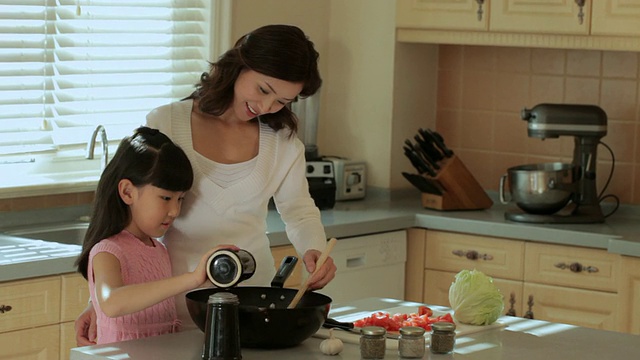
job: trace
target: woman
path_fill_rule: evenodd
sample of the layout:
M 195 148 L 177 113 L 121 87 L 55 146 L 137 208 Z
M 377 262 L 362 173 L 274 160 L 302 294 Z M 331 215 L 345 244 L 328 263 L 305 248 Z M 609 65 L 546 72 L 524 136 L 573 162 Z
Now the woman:
M 257 29 L 239 39 L 233 47 L 212 64 L 209 74 L 203 74 L 195 92 L 182 101 L 156 108 L 147 117 L 147 125 L 166 134 L 185 151 L 194 166 L 194 185 L 183 206 L 183 214 L 166 234 L 163 240 L 170 254 L 174 274 L 192 271 L 196 266 L 200 256 L 215 245 L 231 243 L 254 254 L 257 265 L 255 275 L 241 285 L 268 286 L 275 273 L 266 227 L 269 201 L 272 197 L 286 227 L 287 236 L 300 254 L 307 271 L 313 273 L 318 259 L 326 244 L 326 235 L 320 219 L 320 213 L 309 194 L 305 171 L 304 146 L 296 136 L 296 118 L 286 105 L 298 98 L 314 95 L 322 84 L 317 65 L 318 54 L 313 44 L 298 27 L 285 25 L 269 25 Z M 323 288 L 335 275 L 336 267 L 330 257 L 310 280 L 309 286 L 313 289 Z M 78 345 L 87 345 L 88 314 L 86 310 L 76 322 Z M 183 297 L 177 299 L 178 313 L 186 328 L 191 325 Z

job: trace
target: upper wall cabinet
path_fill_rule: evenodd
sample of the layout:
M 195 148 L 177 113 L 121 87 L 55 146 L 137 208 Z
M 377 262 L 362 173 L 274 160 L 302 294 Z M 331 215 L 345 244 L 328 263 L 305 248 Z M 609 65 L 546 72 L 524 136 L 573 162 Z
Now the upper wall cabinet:
M 635 36 L 640 36 L 640 0 L 593 0 L 591 3 L 592 11 L 591 34 L 596 35 Z
M 459 0 L 455 1 L 433 0 L 396 0 L 397 40 L 401 42 L 532 47 L 551 48 L 640 51 L 640 0 L 542 0 L 538 1 L 524 0 Z
M 490 31 L 499 31 L 556 34 L 570 34 L 589 35 L 590 13 L 582 1 L 583 6 L 572 0 L 550 0 L 533 2 L 529 0 L 494 0 L 489 2 L 490 24 Z
M 480 31 L 484 31 L 488 30 L 488 16 L 485 15 L 484 1 L 472 0 L 446 1 L 438 0 L 398 0 L 396 18 L 398 27 L 415 28 L 422 28 L 427 27 L 439 29 L 469 30 Z

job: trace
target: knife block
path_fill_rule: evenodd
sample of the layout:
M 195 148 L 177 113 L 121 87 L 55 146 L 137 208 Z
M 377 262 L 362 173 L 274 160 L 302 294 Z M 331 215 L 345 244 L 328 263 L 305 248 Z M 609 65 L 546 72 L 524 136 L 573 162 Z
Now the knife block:
M 493 204 L 493 202 L 486 193 L 461 160 L 455 154 L 453 156 L 444 160 L 439 171 L 435 177 L 422 174 L 428 179 L 437 181 L 441 186 L 444 189 L 442 195 L 426 193 L 422 193 L 422 203 L 423 207 L 436 210 L 477 210 L 490 208 Z

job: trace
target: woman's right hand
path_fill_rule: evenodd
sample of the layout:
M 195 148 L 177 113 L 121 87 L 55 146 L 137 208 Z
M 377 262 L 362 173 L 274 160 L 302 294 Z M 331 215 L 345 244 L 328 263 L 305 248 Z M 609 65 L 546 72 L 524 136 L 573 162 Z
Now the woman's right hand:
M 76 338 L 77 346 L 84 346 L 95 345 L 97 336 L 96 323 L 96 315 L 95 311 L 91 302 L 89 302 L 87 308 L 80 314 L 76 320 L 74 325 L 76 333 Z

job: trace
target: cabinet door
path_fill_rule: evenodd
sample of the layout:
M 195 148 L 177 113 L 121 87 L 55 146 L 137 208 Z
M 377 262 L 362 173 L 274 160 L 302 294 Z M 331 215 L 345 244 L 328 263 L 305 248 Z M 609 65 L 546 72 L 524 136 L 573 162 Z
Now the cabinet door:
M 424 229 L 412 228 L 407 230 L 407 257 L 405 265 L 405 294 L 404 299 L 408 301 L 423 302 L 423 290 L 425 262 L 425 255 L 426 237 L 427 231 Z
M 618 331 L 617 318 L 618 309 L 617 302 L 617 294 L 598 291 L 585 290 L 572 288 L 528 283 L 524 283 L 524 297 L 533 296 L 532 310 L 534 319 L 575 325 L 598 329 Z
M 627 332 L 640 335 L 640 258 L 623 256 L 621 268 L 622 270 L 619 292 L 619 311 L 621 315 L 619 320 L 620 322 L 620 331 Z
M 426 270 L 424 278 L 424 297 L 422 302 L 431 305 L 438 305 L 450 307 L 449 298 L 448 296 L 450 287 L 455 278 L 456 273 L 431 270 Z M 521 317 L 523 313 L 522 309 L 523 303 L 522 297 L 523 289 L 523 283 L 519 281 L 507 280 L 497 278 L 493 278 L 494 283 L 503 295 L 505 304 L 503 314 L 507 313 L 511 306 L 510 300 L 513 295 L 515 315 Z
M 272 254 L 274 258 L 276 269 L 279 267 L 283 259 L 287 256 L 294 256 L 298 257 L 298 261 L 293 271 L 290 276 L 285 282 L 284 287 L 289 288 L 295 288 L 299 287 L 302 283 L 302 273 L 303 269 L 302 264 L 302 259 L 296 252 L 295 248 L 291 245 L 287 245 L 285 246 L 279 246 L 271 248 Z
M 23 360 L 58 360 L 60 351 L 59 344 L 59 329 L 58 325 L 50 325 L 46 326 L 0 334 L 0 360 L 14 360 L 18 359 Z
M 640 0 L 592 0 L 592 11 L 591 34 L 596 35 L 640 36 Z
M 490 31 L 559 34 L 567 34 L 588 35 L 590 21 L 589 0 L 582 10 L 582 22 L 579 18 L 580 8 L 574 1 L 560 0 L 533 1 L 527 0 L 491 0 L 490 5 Z M 602 2 L 600 0 L 594 2 Z
M 75 331 L 74 322 L 67 322 L 59 325 L 60 335 L 60 360 L 69 360 L 70 356 L 70 352 L 71 348 L 77 347 L 77 344 L 75 336 Z
M 78 273 L 73 273 L 71 274 L 65 274 L 61 276 L 62 286 L 62 297 L 61 322 L 74 321 L 78 316 L 87 306 L 89 297 L 89 293 L 87 281 Z
M 515 240 L 499 239 L 481 236 L 457 233 L 427 230 L 427 235 L 425 253 L 425 267 L 429 269 L 454 272 L 456 273 L 463 269 L 476 269 L 483 272 L 488 276 L 521 281 L 523 277 L 524 261 L 524 241 Z
M 443 0 L 397 0 L 396 11 L 396 26 L 400 28 L 434 29 L 457 30 L 465 30 L 486 31 L 488 28 L 488 17 L 486 13 L 486 5 L 482 6 L 475 0 L 441 1 Z
M 61 281 L 59 276 L 48 277 L 28 280 L 23 280 L 4 283 L 0 285 L 0 307 L 4 307 L 4 312 L 0 312 L 0 333 L 8 331 L 28 328 L 36 326 L 55 324 L 59 323 L 61 299 L 60 292 Z

